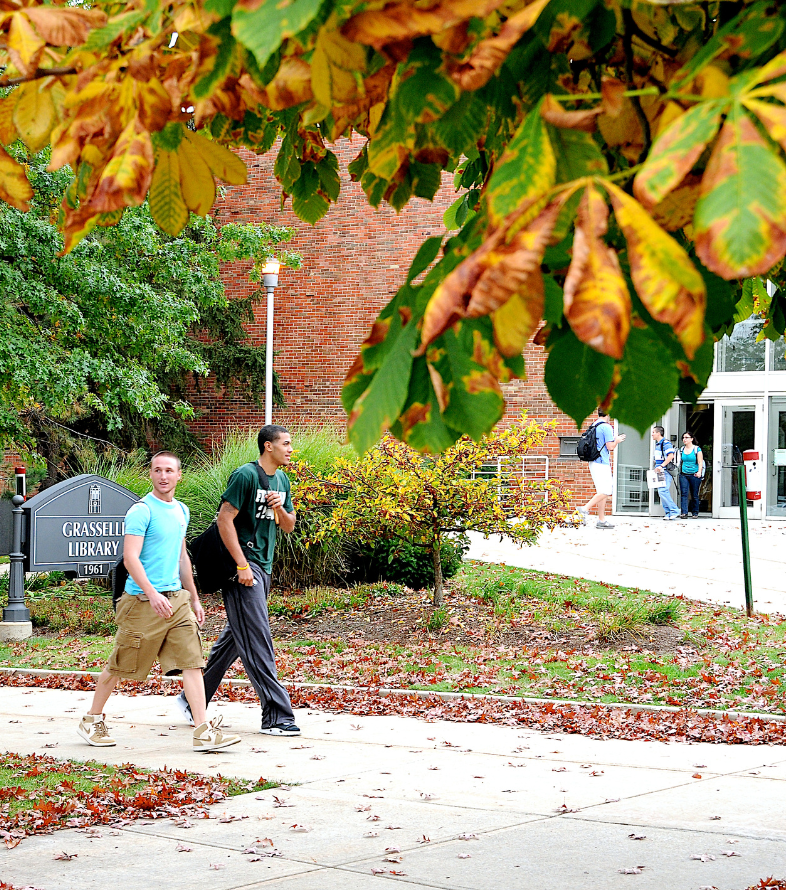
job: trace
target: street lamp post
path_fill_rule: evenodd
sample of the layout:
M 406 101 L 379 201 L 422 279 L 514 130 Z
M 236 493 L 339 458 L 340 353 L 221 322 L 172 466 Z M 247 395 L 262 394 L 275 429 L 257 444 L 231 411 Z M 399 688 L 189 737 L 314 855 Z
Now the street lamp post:
M 273 367 L 273 333 L 274 311 L 274 293 L 278 283 L 280 264 L 277 260 L 270 258 L 263 267 L 263 282 L 267 295 L 266 341 L 265 394 L 265 425 L 272 424 Z

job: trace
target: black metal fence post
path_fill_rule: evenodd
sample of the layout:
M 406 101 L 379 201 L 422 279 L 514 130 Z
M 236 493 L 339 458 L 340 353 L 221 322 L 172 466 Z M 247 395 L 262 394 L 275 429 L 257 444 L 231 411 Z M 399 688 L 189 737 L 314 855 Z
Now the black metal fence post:
M 752 617 L 753 609 L 753 597 L 750 558 L 749 535 L 747 509 L 747 490 L 744 463 L 737 466 L 738 476 L 738 495 L 740 507 L 740 513 L 745 594 L 746 610 L 748 617 Z

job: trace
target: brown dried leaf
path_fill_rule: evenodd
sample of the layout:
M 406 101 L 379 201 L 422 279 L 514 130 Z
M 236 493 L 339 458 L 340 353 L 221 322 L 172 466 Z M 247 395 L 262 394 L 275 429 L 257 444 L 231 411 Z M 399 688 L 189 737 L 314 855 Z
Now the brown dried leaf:
M 600 106 L 592 109 L 574 110 L 567 110 L 562 105 L 552 94 L 547 94 L 541 107 L 541 116 L 549 123 L 556 127 L 581 130 L 587 132 L 595 132 L 597 117 L 605 110 Z

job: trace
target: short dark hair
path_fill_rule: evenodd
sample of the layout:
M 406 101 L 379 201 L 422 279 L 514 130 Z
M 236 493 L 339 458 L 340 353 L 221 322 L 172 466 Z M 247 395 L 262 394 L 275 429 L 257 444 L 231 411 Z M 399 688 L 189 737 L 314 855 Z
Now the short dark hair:
M 156 458 L 161 457 L 168 457 L 173 458 L 176 462 L 179 470 L 181 467 L 181 461 L 178 455 L 168 450 L 160 450 L 153 454 L 150 461 L 150 466 L 152 467 L 153 462 Z
M 269 424 L 262 427 L 258 435 L 258 447 L 260 455 L 264 453 L 264 447 L 266 442 L 275 442 L 283 434 L 288 433 L 288 430 L 282 426 L 273 424 Z
M 604 410 L 599 408 L 597 412 L 598 416 L 601 417 L 607 417 L 609 413 Z
M 664 427 L 659 425 L 657 425 L 653 427 L 654 431 L 657 431 L 662 437 L 665 434 Z

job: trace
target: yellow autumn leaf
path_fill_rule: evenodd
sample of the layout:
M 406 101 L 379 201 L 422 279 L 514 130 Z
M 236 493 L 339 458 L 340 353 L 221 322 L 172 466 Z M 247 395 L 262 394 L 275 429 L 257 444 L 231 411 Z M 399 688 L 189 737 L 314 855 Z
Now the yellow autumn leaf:
M 13 113 L 18 97 L 18 91 L 0 99 L 0 142 L 4 145 L 8 145 L 15 141 L 18 137 L 16 127 L 13 121 Z
M 30 21 L 24 13 L 18 12 L 11 16 L 11 22 L 8 34 L 7 49 L 9 55 L 14 66 L 24 75 L 33 74 L 36 70 L 46 42 L 37 34 Z
M 188 130 L 184 130 L 184 135 L 196 149 L 213 174 L 229 184 L 243 185 L 247 182 L 247 170 L 244 162 L 228 149 L 222 146 Z
M 216 193 L 214 178 L 207 164 L 194 146 L 187 139 L 182 139 L 177 151 L 180 171 L 180 184 L 182 195 L 189 210 L 200 216 L 205 216 L 213 205 Z
M 142 203 L 148 191 L 153 171 L 153 152 L 150 134 L 134 119 L 127 124 L 115 144 L 111 158 L 102 172 L 96 189 L 89 201 L 89 210 L 93 213 L 105 213 L 127 206 L 136 206 Z
M 357 80 L 354 72 L 363 73 L 366 68 L 365 47 L 346 39 L 339 31 L 322 29 L 318 35 L 311 63 L 311 84 L 314 96 L 320 104 L 328 108 L 335 104 L 341 104 L 354 98 L 358 92 Z
M 615 252 L 604 243 L 603 238 L 607 230 L 608 208 L 605 200 L 593 186 L 589 186 L 582 197 L 578 211 L 573 248 L 573 258 L 565 281 L 564 294 L 565 315 L 577 338 L 601 353 L 621 360 L 630 329 L 630 296 Z
M 48 143 L 51 132 L 57 121 L 56 111 L 50 92 L 45 89 L 41 90 L 37 82 L 28 82 L 20 86 L 16 94 L 17 98 L 13 111 L 13 122 L 16 127 L 19 136 L 33 153 L 38 152 Z
M 151 215 L 161 229 L 172 236 L 178 235 L 188 223 L 189 215 L 186 203 L 181 192 L 181 172 L 178 154 L 174 152 L 161 151 L 156 154 L 156 166 L 152 177 L 148 199 Z
M 29 210 L 29 202 L 32 197 L 32 189 L 28 181 L 23 167 L 0 147 L 0 199 L 19 210 L 26 212 Z
M 539 324 L 544 308 L 544 288 L 542 276 L 539 268 L 536 273 L 528 276 L 525 287 L 515 292 L 511 298 L 492 314 L 495 342 L 502 355 L 509 357 L 521 355 L 530 337 Z
M 617 221 L 627 241 L 631 276 L 637 292 L 648 311 L 658 321 L 671 325 L 678 337 L 688 357 L 692 359 L 704 339 L 703 327 L 706 303 L 706 290 L 703 278 L 683 248 L 657 224 L 638 202 L 611 182 L 603 184 L 610 196 Z

